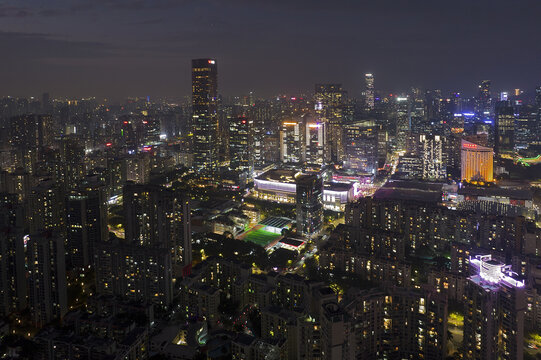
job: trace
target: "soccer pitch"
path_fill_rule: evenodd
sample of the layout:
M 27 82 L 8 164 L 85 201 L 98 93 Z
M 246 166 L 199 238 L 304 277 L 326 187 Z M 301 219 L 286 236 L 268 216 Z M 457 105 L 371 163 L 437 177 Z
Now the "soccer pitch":
M 257 229 L 253 228 L 246 233 L 241 236 L 241 239 L 245 241 L 249 241 L 258 245 L 264 247 L 281 237 L 281 234 L 278 234 L 271 232 L 263 230 L 263 227 Z

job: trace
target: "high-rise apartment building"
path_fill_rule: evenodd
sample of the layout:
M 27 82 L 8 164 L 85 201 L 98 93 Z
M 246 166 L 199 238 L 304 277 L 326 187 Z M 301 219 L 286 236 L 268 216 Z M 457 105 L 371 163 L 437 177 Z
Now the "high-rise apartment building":
M 171 253 L 169 249 L 158 247 L 129 244 L 116 239 L 111 242 L 101 243 L 96 247 L 95 262 L 96 283 L 97 292 L 101 294 L 116 295 L 124 299 L 167 306 L 171 303 L 173 296 L 173 267 Z
M 192 62 L 192 107 L 193 111 L 192 120 L 193 150 L 193 166 L 199 170 L 212 171 L 216 170 L 218 163 L 218 118 L 217 67 L 216 60 L 212 59 L 194 59 Z
M 191 244 L 190 211 L 188 199 L 178 196 L 172 191 L 157 185 L 127 183 L 123 189 L 125 226 L 125 238 L 128 243 L 140 246 L 167 249 L 171 252 L 171 258 L 177 273 L 191 264 Z
M 32 319 L 35 326 L 40 327 L 54 320 L 62 318 L 67 312 L 67 290 L 65 260 L 64 238 L 50 231 L 45 231 L 30 235 L 27 244 L 27 260 L 29 292 L 29 306 Z
M 517 360 L 523 358 L 524 327 L 524 319 L 526 307 L 525 294 L 525 284 L 511 269 L 511 265 L 505 265 L 495 260 L 489 255 L 484 256 L 478 255 L 470 258 L 470 268 L 478 273 L 468 278 L 465 290 L 464 329 L 463 354 L 466 359 L 496 359 Z
M 60 185 L 51 179 L 45 179 L 33 188 L 28 196 L 28 205 L 27 224 L 30 234 L 44 230 L 57 231 L 63 231 L 65 222 L 64 198 L 62 189 Z
M 97 243 L 108 241 L 107 212 L 105 194 L 103 187 L 86 187 L 69 193 L 66 198 L 66 240 L 67 260 L 70 266 L 79 269 L 83 269 L 93 264 L 94 250 Z
M 24 212 L 16 194 L 0 193 L 0 302 L 0 316 L 7 316 L 12 312 L 24 308 L 26 304 L 26 278 L 24 240 Z
M 422 162 L 422 179 L 441 180 L 446 179 L 446 166 L 443 149 L 443 138 L 438 135 L 429 136 L 425 135 L 420 135 L 419 140 L 419 151 Z
M 483 146 L 464 140 L 461 141 L 461 179 L 468 181 L 478 181 L 493 182 L 493 151 L 491 148 Z
M 435 360 L 444 358 L 446 353 L 447 329 L 447 302 L 445 298 L 434 293 L 399 288 L 381 289 L 376 288 L 360 292 L 352 299 L 348 301 L 345 307 L 355 325 L 353 337 L 354 344 L 350 344 L 350 347 L 357 349 L 357 359 L 428 359 Z

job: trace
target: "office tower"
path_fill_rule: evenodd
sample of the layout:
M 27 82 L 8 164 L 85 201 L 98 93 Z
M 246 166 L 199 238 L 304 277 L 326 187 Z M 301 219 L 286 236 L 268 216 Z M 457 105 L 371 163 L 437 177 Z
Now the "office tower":
M 347 124 L 343 127 L 344 137 L 344 144 L 345 156 L 344 167 L 352 169 L 361 172 L 375 174 L 377 170 L 378 146 L 378 127 L 374 121 L 366 120 Z
M 282 122 L 280 133 L 280 160 L 284 163 L 301 163 L 305 161 L 305 138 L 306 132 L 305 128 L 306 124 L 303 118 L 295 120 L 287 120 Z
M 306 149 L 305 154 L 306 162 L 310 164 L 316 164 L 320 165 L 324 164 L 325 160 L 325 137 L 326 133 L 325 129 L 326 123 L 308 122 L 306 125 L 306 136 L 305 134 L 306 143 L 305 147 Z
M 419 151 L 422 162 L 422 179 L 438 180 L 442 180 L 446 178 L 446 165 L 443 150 L 443 138 L 438 135 L 419 135 Z
M 67 195 L 66 202 L 66 225 L 67 237 L 66 242 L 67 262 L 72 267 L 81 270 L 93 265 L 94 249 L 97 243 L 108 241 L 107 215 L 106 214 L 107 209 L 104 188 L 100 187 L 87 187 L 72 191 Z
M 510 155 L 514 154 L 515 133 L 515 119 L 514 108 L 510 101 L 500 101 L 496 103 L 495 110 L 495 152 L 498 157 L 505 154 Z
M 61 139 L 61 157 L 63 168 L 63 180 L 65 188 L 73 188 L 83 179 L 86 173 L 84 160 L 85 150 L 82 140 L 74 135 L 66 136 Z
M 67 312 L 67 291 L 65 261 L 64 239 L 53 232 L 49 231 L 33 233 L 29 236 L 27 244 L 27 266 L 29 275 L 28 279 L 29 289 L 29 303 L 30 311 L 33 322 L 36 327 L 41 327 L 50 322 L 57 319 L 61 319 Z
M 260 165 L 264 163 L 263 158 L 264 149 L 263 146 L 264 138 L 270 134 L 276 132 L 275 127 L 272 122 L 272 107 L 270 102 L 266 101 L 256 101 L 253 107 L 249 111 L 250 117 L 254 120 L 253 133 L 254 133 L 253 140 L 254 155 L 253 155 L 255 164 Z
M 397 150 L 405 150 L 405 141 L 408 133 L 411 129 L 410 119 L 409 102 L 408 97 L 396 97 L 396 133 L 395 142 Z
M 341 162 L 343 155 L 342 140 L 343 109 L 345 93 L 342 89 L 340 84 L 316 84 L 314 98 L 316 117 L 318 122 L 326 122 L 326 129 L 327 133 L 326 138 L 327 144 L 325 157 L 327 162 Z
M 7 316 L 14 311 L 22 309 L 26 306 L 26 296 L 27 292 L 26 281 L 25 261 L 24 238 L 24 212 L 16 194 L 0 193 L 0 298 L 0 316 Z
M 467 181 L 478 181 L 493 182 L 493 151 L 491 148 L 483 146 L 465 140 L 461 140 L 461 179 Z
M 254 121 L 243 116 L 232 116 L 229 120 L 229 145 L 230 167 L 232 169 L 244 172 L 248 175 L 248 179 L 252 177 L 254 164 L 253 138 Z
M 173 298 L 173 268 L 171 251 L 167 248 L 130 244 L 115 238 L 113 242 L 101 243 L 96 246 L 95 262 L 96 284 L 96 289 L 99 294 L 116 295 L 124 299 L 166 306 L 170 304 Z
M 323 185 L 323 181 L 321 177 L 312 173 L 311 175 L 298 175 L 296 178 L 296 206 L 297 222 L 297 232 L 303 236 L 311 236 L 318 233 L 321 229 L 323 225 L 323 205 L 322 201 Z
M 491 84 L 491 80 L 483 80 L 479 86 L 477 100 L 477 104 L 476 108 L 477 112 L 477 116 L 481 119 L 489 118 L 492 113 L 492 108 L 491 89 L 490 91 Z
M 356 359 L 423 359 L 432 360 L 443 359 L 446 353 L 447 331 L 447 299 L 439 294 L 429 292 L 399 288 L 379 289 L 375 288 L 359 292 L 351 299 L 346 299 L 345 309 L 351 317 L 351 321 L 355 324 L 352 347 L 358 350 Z
M 59 184 L 50 179 L 45 179 L 32 189 L 28 197 L 28 206 L 27 223 L 30 233 L 35 233 L 44 230 L 57 231 L 62 232 L 64 229 L 64 218 L 65 212 L 64 197 L 62 189 Z
M 364 93 L 365 105 L 365 109 L 369 111 L 374 109 L 374 100 L 375 96 L 374 91 L 374 78 L 373 74 L 369 73 L 365 74 L 365 89 Z
M 42 112 L 45 114 L 51 114 L 53 109 L 52 108 L 52 104 L 49 93 L 43 93 L 42 96 L 42 105 L 41 103 L 42 108 Z
M 141 246 L 168 249 L 171 254 L 171 258 L 175 267 L 175 272 L 178 273 L 191 264 L 191 238 L 189 201 L 170 190 L 156 185 L 127 183 L 124 187 L 123 191 L 125 231 L 125 238 L 128 243 Z
M 541 86 L 537 86 L 535 92 L 535 101 L 536 107 L 537 109 L 541 109 Z
M 218 165 L 218 117 L 217 110 L 218 106 L 217 83 L 217 67 L 216 60 L 212 59 L 194 59 L 192 62 L 192 107 L 193 111 L 192 120 L 193 148 L 194 156 L 193 161 L 193 165 L 197 170 L 214 171 Z
M 419 134 L 428 134 L 432 132 L 432 129 L 429 115 L 428 112 L 434 107 L 428 105 L 426 95 L 423 97 L 420 89 L 414 88 L 411 91 L 411 107 L 410 111 L 411 125 L 411 132 Z
M 470 258 L 470 267 L 477 273 L 468 278 L 465 290 L 464 329 L 463 354 L 466 359 L 523 359 L 524 321 L 526 304 L 525 297 L 524 281 L 519 279 L 511 269 L 511 265 L 505 265 L 495 260 L 489 255 L 484 256 L 478 255 Z
M 437 89 L 427 90 L 425 93 L 425 98 L 424 100 L 426 109 L 425 112 L 425 117 L 426 121 L 425 125 L 429 131 L 430 134 L 442 134 L 443 130 L 444 114 L 445 114 L 444 107 L 444 100 L 442 96 L 441 90 Z M 410 127 L 411 129 L 411 122 Z

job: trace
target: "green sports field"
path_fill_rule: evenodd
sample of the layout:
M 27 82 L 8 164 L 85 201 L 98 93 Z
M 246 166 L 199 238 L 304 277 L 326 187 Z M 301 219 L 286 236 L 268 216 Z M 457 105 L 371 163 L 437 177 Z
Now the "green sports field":
M 281 237 L 281 234 L 278 234 L 271 232 L 263 230 L 263 228 L 256 229 L 254 228 L 242 236 L 242 240 L 251 242 L 263 247 L 266 247 L 270 243 L 276 240 Z

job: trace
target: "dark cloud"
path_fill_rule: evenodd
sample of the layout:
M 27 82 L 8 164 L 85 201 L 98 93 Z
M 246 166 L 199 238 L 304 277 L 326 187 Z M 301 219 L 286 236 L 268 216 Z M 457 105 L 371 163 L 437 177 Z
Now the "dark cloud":
M 68 38 L 63 39 L 49 34 L 35 33 L 10 32 L 0 31 L 0 46 L 3 50 L 4 54 L 3 58 L 15 61 L 36 61 L 44 59 L 69 58 L 98 58 L 112 55 L 114 51 L 114 47 L 110 44 L 98 42 L 80 41 L 69 40 Z
M 9 6 L 1 5 L 0 3 L 0 18 L 25 18 L 33 15 L 32 11 L 24 7 L 14 6 Z
M 0 70 L 0 75 L 18 73 L 13 79 L 25 78 L 28 73 L 20 64 L 38 65 L 40 70 L 33 73 L 33 79 L 24 84 L 2 81 L 0 94 L 15 86 L 30 92 L 37 81 L 48 81 L 74 91 L 91 91 L 85 84 L 93 82 L 97 95 L 134 92 L 166 95 L 190 93 L 189 67 L 191 57 L 217 57 L 219 64 L 220 92 L 229 95 L 254 90 L 259 94 L 268 95 L 286 91 L 311 91 L 315 82 L 341 82 L 352 95 L 359 94 L 364 72 L 376 73 L 376 88 L 394 90 L 414 86 L 473 92 L 478 80 L 491 78 L 495 88 L 531 88 L 541 81 L 541 69 L 538 65 L 541 49 L 535 40 L 540 32 L 538 16 L 541 12 L 541 0 L 524 0 L 513 2 L 498 0 L 455 0 L 451 2 L 420 0 L 334 0 L 46 0 L 26 0 L 24 4 L 27 18 L 16 18 L 17 10 L 6 10 L 5 26 L 0 25 L 0 43 L 4 51 L 0 64 L 16 64 Z M 11 0 L 9 6 L 18 8 L 22 2 Z M 75 74 L 80 81 L 75 83 L 69 78 Z M 21 29 L 35 34 L 21 34 Z

